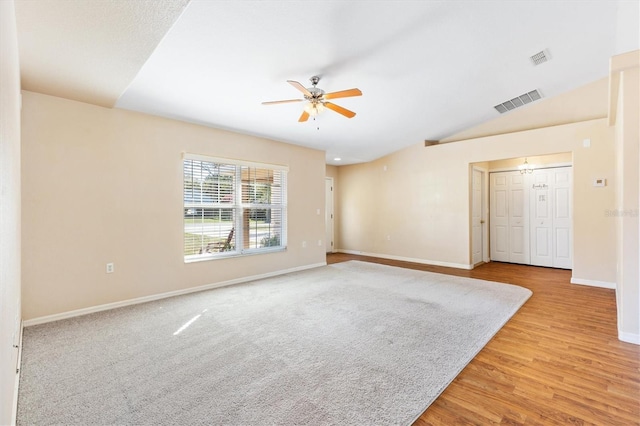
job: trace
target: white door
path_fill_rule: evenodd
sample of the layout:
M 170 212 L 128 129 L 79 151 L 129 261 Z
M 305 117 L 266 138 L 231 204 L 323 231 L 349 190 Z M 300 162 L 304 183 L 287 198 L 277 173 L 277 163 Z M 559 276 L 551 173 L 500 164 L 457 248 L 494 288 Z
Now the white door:
M 532 178 L 533 182 L 531 186 L 529 198 L 531 207 L 530 233 L 531 249 L 531 265 L 544 266 L 550 267 L 553 266 L 553 239 L 552 235 L 553 231 L 552 204 L 552 192 L 550 187 L 555 174 L 554 169 L 538 169 L 533 172 Z
M 484 244 L 483 239 L 483 229 L 484 225 L 483 214 L 483 199 L 484 173 L 479 169 L 473 167 L 472 174 L 472 213 L 471 217 L 472 233 L 472 264 L 475 265 L 483 261 L 483 248 Z
M 508 179 L 508 191 L 509 197 L 508 201 L 509 221 L 509 240 L 510 244 L 509 251 L 509 262 L 528 264 L 530 263 L 529 231 L 529 203 L 527 187 L 525 183 L 526 176 L 518 172 L 510 172 Z
M 529 215 L 528 182 L 527 175 L 523 175 L 518 171 L 490 173 L 490 222 L 491 230 L 490 235 L 491 259 L 497 261 L 530 264 L 529 227 Z
M 334 210 L 333 187 L 333 178 L 327 177 L 325 180 L 325 244 L 325 250 L 327 253 L 334 252 Z
M 568 269 L 572 269 L 572 166 L 544 169 L 537 169 L 531 174 L 522 174 L 518 171 L 491 173 L 490 184 L 491 209 L 490 213 L 491 225 L 491 260 Z
M 572 198 L 571 194 L 572 182 L 572 167 L 555 168 L 553 195 L 553 266 L 559 268 L 572 269 Z
M 509 223 L 508 200 L 509 196 L 508 183 L 508 177 L 506 173 L 490 173 L 490 224 L 491 228 L 490 235 L 490 256 L 492 260 L 498 261 L 509 262 Z

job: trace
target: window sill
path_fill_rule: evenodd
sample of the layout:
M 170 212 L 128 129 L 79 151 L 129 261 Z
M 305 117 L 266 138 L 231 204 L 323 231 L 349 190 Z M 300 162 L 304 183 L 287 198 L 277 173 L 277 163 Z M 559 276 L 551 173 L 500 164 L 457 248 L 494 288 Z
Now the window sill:
M 287 251 L 287 246 L 283 247 L 277 247 L 266 249 L 251 249 L 239 252 L 225 252 L 206 255 L 193 255 L 183 259 L 185 264 L 194 263 L 213 260 L 218 260 L 250 256 L 274 253 L 283 252 Z

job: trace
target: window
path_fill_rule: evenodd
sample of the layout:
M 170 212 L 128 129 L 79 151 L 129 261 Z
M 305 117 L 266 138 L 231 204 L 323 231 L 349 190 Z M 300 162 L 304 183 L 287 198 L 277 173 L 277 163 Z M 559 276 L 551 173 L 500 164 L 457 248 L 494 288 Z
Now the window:
M 286 187 L 287 167 L 213 158 L 186 154 L 183 163 L 184 185 L 184 260 L 190 261 L 282 250 L 286 249 Z

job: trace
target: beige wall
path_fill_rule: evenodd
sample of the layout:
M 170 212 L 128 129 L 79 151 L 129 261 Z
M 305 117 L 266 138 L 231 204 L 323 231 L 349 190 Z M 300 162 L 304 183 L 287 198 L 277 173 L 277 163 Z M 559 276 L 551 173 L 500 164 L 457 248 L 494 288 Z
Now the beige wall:
M 340 167 L 331 165 L 326 165 L 326 177 L 330 177 L 333 178 L 334 188 L 334 252 L 340 247 L 339 237 L 340 233 L 340 215 L 338 214 L 339 210 L 339 197 L 337 196 L 339 189 L 339 173 Z
M 324 217 L 316 211 L 324 212 L 324 187 L 325 165 L 323 152 L 239 134 L 117 109 L 110 109 L 24 91 L 22 124 L 23 234 L 23 317 L 28 319 L 151 295 L 325 263 L 324 248 L 311 243 L 302 249 L 302 242 L 324 240 Z M 282 252 L 185 264 L 183 260 L 182 155 L 184 151 L 203 155 L 288 165 L 288 250 Z M 106 262 L 115 262 L 115 273 L 105 274 Z
M 615 283 L 615 240 L 613 223 L 605 217 L 605 210 L 612 208 L 614 197 L 614 187 L 596 188 L 591 185 L 594 177 L 614 178 L 613 128 L 608 127 L 606 118 L 590 121 L 425 147 L 418 144 L 370 163 L 340 167 L 340 242 L 342 250 L 458 267 L 470 267 L 469 182 L 469 164 L 508 158 L 527 157 L 568 152 L 573 156 L 574 188 L 574 263 L 573 276 L 579 279 L 609 283 Z M 583 147 L 583 140 L 588 138 L 592 141 L 589 148 Z
M 0 424 L 6 425 L 11 423 L 14 404 L 17 360 L 18 352 L 14 345 L 18 344 L 19 334 L 21 280 L 20 271 L 20 241 L 21 235 L 20 212 L 20 78 L 14 5 L 13 1 L 0 1 L 0 8 L 0 231 Z
M 621 340 L 640 344 L 640 273 L 639 269 L 640 259 L 640 175 L 638 171 L 640 164 L 640 50 L 631 53 L 612 58 L 612 82 L 616 86 L 611 88 L 617 92 L 617 101 L 612 114 L 615 118 L 616 151 L 617 159 L 616 207 L 610 221 L 615 222 L 617 239 L 617 270 L 618 332 Z

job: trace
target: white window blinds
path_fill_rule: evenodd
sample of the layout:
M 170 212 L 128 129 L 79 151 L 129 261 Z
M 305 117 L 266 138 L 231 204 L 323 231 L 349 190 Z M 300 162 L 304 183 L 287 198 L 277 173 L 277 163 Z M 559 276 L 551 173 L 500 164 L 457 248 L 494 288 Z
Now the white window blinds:
M 265 164 L 243 162 L 192 155 L 185 155 L 184 162 L 184 252 L 185 261 L 189 261 L 286 249 L 286 185 L 287 171 L 285 167 Z

